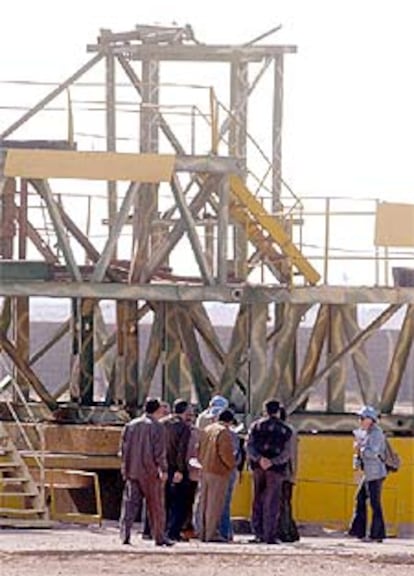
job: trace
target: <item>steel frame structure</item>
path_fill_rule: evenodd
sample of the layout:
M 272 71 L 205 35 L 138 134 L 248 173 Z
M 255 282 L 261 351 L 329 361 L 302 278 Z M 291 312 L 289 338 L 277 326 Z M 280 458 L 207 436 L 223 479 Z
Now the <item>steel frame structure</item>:
M 82 418 L 81 414 L 109 410 L 94 405 L 94 365 L 114 349 L 116 359 L 108 363 L 110 405 L 134 414 L 149 393 L 157 367 L 162 368 L 162 392 L 168 401 L 193 389 L 201 406 L 205 406 L 214 390 L 232 398 L 237 407 L 250 416 L 258 414 L 266 396 L 280 396 L 300 428 L 348 430 L 353 425 L 346 399 L 347 369 L 342 359 L 349 357 L 358 376 L 361 402 L 375 404 L 385 415 L 384 424 L 393 431 L 413 433 L 412 407 L 403 417 L 394 410 L 410 350 L 414 326 L 414 288 L 319 286 L 319 274 L 292 239 L 291 220 L 282 199 L 282 130 L 284 56 L 296 52 L 295 46 L 250 44 L 232 46 L 199 44 L 190 27 L 137 26 L 135 30 L 117 34 L 103 29 L 96 43 L 87 47 L 94 57 L 0 134 L 0 294 L 3 298 L 0 328 L 0 349 L 15 365 L 16 377 L 28 400 L 34 389 L 45 411 L 53 418 Z M 225 63 L 229 69 L 229 114 L 219 127 L 215 100 L 211 101 L 211 152 L 202 156 L 189 153 L 160 110 L 161 68 L 165 61 Z M 106 150 L 92 167 L 86 153 L 77 151 L 71 142 L 9 140 L 11 135 L 102 60 L 105 64 L 105 106 Z M 248 101 L 266 70 L 273 69 L 271 179 L 271 209 L 267 211 L 248 187 Z M 86 233 L 68 213 L 48 179 L 62 175 L 56 152 L 72 159 L 66 173 L 71 178 L 107 179 L 107 236 L 102 250 L 98 250 Z M 41 351 L 30 358 L 29 299 L 36 296 L 69 298 L 73 313 Z M 117 74 L 120 68 L 127 76 L 140 102 L 139 154 L 117 154 Z M 364 348 L 365 341 L 405 305 L 405 315 L 382 391 L 374 380 Z M 72 378 L 52 394 L 42 383 L 31 366 L 69 330 L 72 338 L 71 362 Z M 210 301 L 239 305 L 229 346 L 226 350 L 203 304 Z M 185 234 L 199 275 L 179 279 L 170 268 L 170 257 Z M 28 195 L 36 194 L 48 215 L 57 246 L 50 245 L 31 222 Z M 303 315 L 314 306 L 317 312 L 302 367 L 295 361 L 297 332 Z M 358 326 L 357 306 L 366 303 L 388 304 L 388 308 L 365 328 Z M 319 415 L 306 410 L 310 391 L 322 380 L 327 382 L 325 408 Z M 115 301 L 117 316 L 116 331 L 109 335 L 98 306 L 101 299 Z M 122 232 L 128 225 L 132 231 L 131 254 L 127 262 L 117 257 Z M 271 282 L 254 284 L 248 279 L 254 263 L 259 262 L 271 273 Z M 123 159 L 133 175 L 125 192 L 120 195 L 117 165 Z M 148 349 L 140 349 L 140 327 L 150 311 L 153 317 Z M 172 165 L 166 177 L 160 149 L 160 133 L 170 145 Z M 169 181 L 171 205 L 164 213 L 160 213 L 159 190 L 164 180 Z M 28 244 L 35 246 L 43 261 L 34 262 L 27 258 Z M 72 247 L 77 242 L 90 264 L 81 264 Z M 218 142 L 228 134 L 227 152 L 218 154 Z M 249 82 L 250 65 L 261 66 L 254 80 Z M 70 403 L 59 401 L 67 385 L 70 392 Z M 274 309 L 274 323 L 269 329 L 268 312 Z M 207 206 L 210 214 L 206 221 L 201 215 Z

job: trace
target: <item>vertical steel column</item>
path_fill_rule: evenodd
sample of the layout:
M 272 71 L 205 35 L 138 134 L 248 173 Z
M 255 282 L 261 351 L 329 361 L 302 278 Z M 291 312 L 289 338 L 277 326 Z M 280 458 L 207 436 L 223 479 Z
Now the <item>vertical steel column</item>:
M 260 414 L 264 399 L 264 393 L 268 376 L 266 329 L 267 325 L 268 307 L 266 303 L 258 303 L 251 303 L 250 310 L 250 337 L 249 356 L 250 368 L 249 372 L 250 412 L 253 414 Z
M 80 324 L 80 346 L 79 369 L 79 403 L 83 406 L 89 406 L 93 405 L 94 393 L 94 309 L 95 301 L 92 299 L 81 299 Z
M 283 207 L 281 199 L 282 183 L 282 127 L 283 105 L 283 83 L 284 61 L 283 53 L 274 57 L 274 85 L 273 96 L 272 149 L 272 162 L 273 166 L 272 175 L 272 212 L 275 214 L 282 211 Z
M 14 330 L 15 345 L 18 353 L 21 359 L 28 364 L 30 353 L 30 331 L 29 308 L 29 297 L 15 297 Z M 16 379 L 18 385 L 26 400 L 29 400 L 29 385 L 26 378 L 24 378 L 20 372 L 17 372 Z M 14 400 L 19 401 L 18 396 Z
M 7 259 L 13 259 L 13 242 L 16 231 L 15 222 L 15 207 L 14 209 L 15 202 L 16 184 L 15 179 L 7 178 L 3 184 L 2 190 L 0 190 L 0 257 Z
M 79 366 L 80 362 L 80 299 L 72 298 L 71 301 L 71 347 L 70 368 L 71 372 L 69 388 L 70 398 L 71 402 L 77 402 L 79 398 L 79 392 L 80 370 Z
M 229 155 L 237 157 L 240 161 L 240 165 L 245 167 L 247 158 L 247 107 L 249 91 L 248 78 L 248 62 L 234 59 L 231 64 L 230 101 L 232 116 L 229 131 Z M 246 232 L 242 226 L 235 224 L 234 229 L 234 270 L 236 278 L 243 280 L 247 277 L 247 236 Z
M 108 46 L 105 59 L 106 65 L 106 143 L 108 151 L 116 151 L 116 88 L 115 65 L 115 58 Z M 113 181 L 108 181 L 107 185 L 108 197 L 108 206 L 109 232 L 111 232 L 117 211 L 117 183 Z M 117 248 L 115 245 L 113 256 L 116 259 Z
M 163 384 L 163 397 L 170 403 L 179 397 L 180 391 L 181 369 L 181 347 L 178 332 L 175 303 L 165 302 L 165 318 L 164 349 Z
M 226 284 L 228 280 L 228 269 L 227 265 L 228 255 L 228 234 L 229 212 L 230 188 L 228 175 L 222 177 L 220 184 L 220 190 L 219 207 L 218 222 L 217 269 L 218 283 L 222 285 Z
M 328 376 L 327 383 L 327 412 L 344 412 L 345 408 L 345 392 L 347 368 L 346 365 L 347 359 L 345 356 L 333 366 Z M 328 364 L 332 358 L 339 356 L 345 346 L 341 311 L 339 306 L 333 305 L 330 306 L 328 339 L 327 362 Z
M 15 333 L 16 346 L 23 360 L 28 363 L 30 354 L 30 336 L 29 297 L 20 297 L 16 299 L 16 316 Z M 20 184 L 20 200 L 18 216 L 18 256 L 19 260 L 24 260 L 26 256 L 27 228 L 28 192 L 27 180 L 22 180 Z M 30 392 L 30 388 L 27 381 L 19 372 L 17 375 L 17 382 L 24 397 L 29 401 Z
M 209 269 L 211 275 L 214 276 L 214 232 L 215 228 L 214 221 L 210 216 L 207 216 L 205 222 L 205 226 L 204 230 L 205 234 L 204 239 L 204 248 L 206 259 Z
M 132 300 L 124 302 L 124 309 L 125 313 L 124 322 L 124 356 L 125 400 L 127 411 L 132 415 L 136 414 L 138 403 L 139 377 L 139 347 L 137 311 L 137 302 Z
M 126 308 L 127 302 L 123 300 L 119 301 L 116 301 L 116 344 L 117 352 L 115 368 L 115 378 L 110 389 L 112 399 L 114 403 L 119 404 L 125 403 L 125 366 L 126 362 L 125 327 Z
M 28 183 L 26 179 L 22 179 L 20 185 L 20 200 L 18 218 L 19 227 L 18 244 L 18 256 L 19 260 L 24 260 L 26 257 L 27 235 L 27 231 L 28 199 Z
M 142 60 L 142 98 L 140 114 L 140 153 L 158 153 L 158 117 L 159 95 L 159 62 L 150 60 Z M 153 223 L 158 217 L 158 184 L 144 184 L 136 200 L 133 226 L 134 248 L 134 268 L 132 278 L 135 281 L 139 280 L 144 264 L 149 259 L 150 239 Z

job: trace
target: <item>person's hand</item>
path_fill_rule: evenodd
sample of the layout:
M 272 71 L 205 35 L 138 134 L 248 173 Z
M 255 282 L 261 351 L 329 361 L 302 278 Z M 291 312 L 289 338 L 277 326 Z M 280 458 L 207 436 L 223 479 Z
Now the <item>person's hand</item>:
M 183 479 L 183 475 L 181 472 L 177 471 L 174 474 L 172 479 L 172 483 L 176 484 L 181 482 Z
M 264 470 L 268 470 L 272 465 L 272 464 L 271 460 L 265 457 L 260 457 L 259 462 L 260 467 Z
M 162 483 L 166 483 L 166 482 L 168 478 L 168 474 L 169 473 L 160 471 L 159 473 L 159 477 Z

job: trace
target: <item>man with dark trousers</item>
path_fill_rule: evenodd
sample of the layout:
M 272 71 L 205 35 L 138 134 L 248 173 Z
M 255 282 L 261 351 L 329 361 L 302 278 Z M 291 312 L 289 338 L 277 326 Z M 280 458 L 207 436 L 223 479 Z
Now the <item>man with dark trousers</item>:
M 130 421 L 124 428 L 121 439 L 120 451 L 122 460 L 121 467 L 122 476 L 125 482 L 123 493 L 120 521 L 120 536 L 123 544 L 130 544 L 131 530 L 138 511 L 142 505 L 143 497 L 146 501 L 152 535 L 157 546 L 169 546 L 174 543 L 165 536 L 165 518 L 164 489 L 167 476 L 167 463 L 165 427 L 158 421 L 163 415 L 163 410 L 159 398 L 148 398 L 145 403 L 144 414 Z
M 191 429 L 187 418 L 187 414 L 191 409 L 190 405 L 186 400 L 178 399 L 173 402 L 173 409 L 171 414 L 162 420 L 166 433 L 168 472 L 166 488 L 167 534 L 168 538 L 175 541 L 179 541 L 184 539 L 181 534 L 187 513 L 188 490 L 190 489 L 188 478 L 187 455 L 189 442 L 191 433 Z
M 281 502 L 282 485 L 287 473 L 288 463 L 291 456 L 291 449 L 290 444 L 292 433 L 290 429 L 280 418 L 280 403 L 274 399 L 269 399 L 264 404 L 264 416 L 251 424 L 249 431 L 247 445 L 247 454 L 253 474 L 254 492 L 252 516 L 252 529 L 255 536 L 253 542 L 264 542 L 270 544 L 278 544 L 277 533 Z

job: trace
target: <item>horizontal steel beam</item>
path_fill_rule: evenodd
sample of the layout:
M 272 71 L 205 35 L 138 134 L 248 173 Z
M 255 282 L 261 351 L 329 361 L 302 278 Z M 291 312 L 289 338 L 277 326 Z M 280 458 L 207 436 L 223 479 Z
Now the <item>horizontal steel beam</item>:
M 51 281 L 47 282 L 35 281 L 9 281 L 4 276 L 0 282 L 0 296 L 20 296 L 72 298 L 88 298 L 122 300 L 187 301 L 212 301 L 233 303 L 238 302 L 255 302 L 305 304 L 321 303 L 332 304 L 351 304 L 366 303 L 389 304 L 414 304 L 414 288 L 358 287 L 330 287 L 322 286 L 293 288 L 243 285 L 209 286 L 190 284 L 174 284 L 160 283 L 131 285 L 122 283 L 65 282 Z
M 104 44 L 91 44 L 86 47 L 88 52 L 110 52 L 116 55 L 124 55 L 136 60 L 179 61 L 202 61 L 231 62 L 237 59 L 245 61 L 258 61 L 270 57 L 275 57 L 287 53 L 296 53 L 297 47 L 293 45 L 254 45 L 250 46 L 242 45 L 178 45 L 136 44 Z

